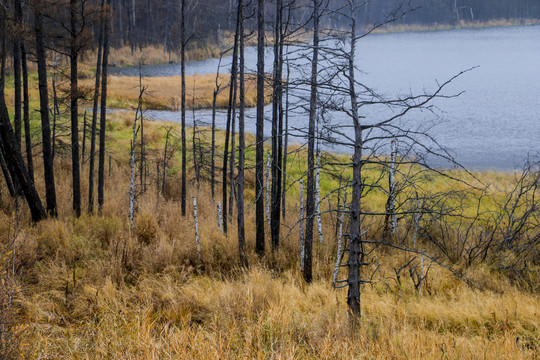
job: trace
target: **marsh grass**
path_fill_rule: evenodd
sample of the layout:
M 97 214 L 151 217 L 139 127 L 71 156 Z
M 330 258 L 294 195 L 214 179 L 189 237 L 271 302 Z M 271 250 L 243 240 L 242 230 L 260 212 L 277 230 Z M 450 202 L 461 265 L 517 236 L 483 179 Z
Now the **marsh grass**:
M 255 218 L 253 179 L 254 151 L 247 151 L 246 236 L 250 269 L 239 267 L 235 220 L 231 223 L 228 236 L 218 230 L 216 204 L 212 201 L 208 182 L 204 180 L 199 189 L 191 179 L 187 196 L 197 196 L 202 253 L 200 262 L 196 247 L 192 203 L 188 202 L 187 217 L 180 216 L 180 152 L 176 151 L 169 164 L 165 196 L 158 195 L 150 172 L 148 191 L 138 196 L 135 229 L 131 234 L 128 221 L 129 143 L 134 114 L 119 111 L 108 117 L 107 151 L 114 159 L 111 174 L 106 177 L 105 202 L 102 216 L 84 214 L 78 219 L 71 214 L 71 161 L 59 153 L 55 162 L 59 217 L 32 225 L 26 209 L 19 211 L 12 200 L 2 195 L 0 217 L 0 243 L 7 244 L 15 237 L 17 252 L 14 263 L 21 289 L 17 298 L 23 309 L 17 321 L 25 327 L 17 353 L 26 358 L 135 359 L 214 359 L 237 358 L 285 359 L 308 358 L 339 359 L 364 358 L 413 359 L 533 359 L 538 357 L 540 334 L 540 300 L 537 292 L 511 281 L 488 264 L 465 265 L 461 260 L 453 264 L 474 286 L 470 287 L 445 269 L 426 262 L 430 269 L 420 295 L 406 273 L 396 281 L 395 271 L 411 258 L 390 249 L 372 248 L 375 263 L 365 273 L 367 277 L 376 269 L 373 284 L 363 287 L 361 321 L 352 324 L 346 309 L 346 289 L 332 290 L 330 285 L 336 249 L 335 214 L 326 212 L 322 219 L 326 242 L 314 246 L 314 284 L 305 284 L 298 267 L 300 247 L 298 238 L 299 194 L 298 184 L 292 182 L 288 191 L 287 216 L 283 221 L 280 250 L 267 253 L 261 260 L 254 254 Z M 468 174 L 454 169 L 453 176 L 488 185 L 495 197 L 503 198 L 512 185 L 514 174 L 491 172 Z M 172 126 L 178 134 L 178 124 L 149 120 L 145 125 L 150 162 L 162 156 L 166 126 Z M 305 173 L 305 150 L 298 145 L 291 145 L 288 166 L 289 175 L 295 180 Z M 462 186 L 437 175 L 420 177 L 429 192 L 440 192 Z M 323 196 L 340 185 L 329 169 L 321 174 L 321 187 Z M 387 200 L 383 191 L 373 191 L 365 202 L 367 209 L 381 209 Z M 374 220 L 370 222 L 369 237 L 380 238 L 381 225 Z M 87 167 L 83 167 L 81 190 L 86 195 L 88 187 Z M 346 163 L 348 155 L 324 154 L 325 158 Z M 421 238 L 419 246 L 434 254 L 438 249 Z M 364 173 L 371 179 L 380 169 L 367 166 Z M 37 190 L 44 194 L 43 180 L 37 175 Z M 218 147 L 223 145 L 223 131 L 217 131 Z M 36 174 L 42 174 L 41 161 L 36 161 Z M 336 197 L 330 196 L 330 203 L 335 206 Z M 14 232 L 15 219 L 21 226 Z M 195 179 L 190 168 L 188 178 Z M 351 176 L 348 168 L 342 175 Z M 323 211 L 331 206 L 324 202 Z M 250 134 L 247 143 L 255 141 Z

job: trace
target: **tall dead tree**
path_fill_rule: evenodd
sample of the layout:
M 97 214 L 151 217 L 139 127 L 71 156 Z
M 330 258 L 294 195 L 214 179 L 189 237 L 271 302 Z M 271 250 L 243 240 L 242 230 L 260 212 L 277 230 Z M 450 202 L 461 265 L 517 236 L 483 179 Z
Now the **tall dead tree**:
M 79 154 L 79 138 L 78 115 L 78 101 L 79 97 L 78 82 L 78 73 L 79 41 L 80 30 L 78 28 L 77 9 L 79 0 L 70 0 L 70 76 L 70 80 L 71 84 L 70 89 L 71 132 L 72 174 L 73 208 L 74 213 L 77 217 L 81 215 L 80 173 Z
M 256 112 L 257 116 L 256 123 L 256 166 L 255 183 L 256 205 L 256 253 L 260 256 L 264 255 L 265 249 L 264 222 L 264 198 L 263 193 L 264 187 L 263 183 L 264 175 L 264 97 L 264 81 L 265 77 L 264 70 L 264 53 L 265 43 L 264 39 L 265 33 L 264 20 L 265 0 L 258 0 L 257 11 L 257 108 Z
M 234 40 L 233 55 L 231 70 L 228 107 L 225 140 L 223 163 L 222 184 L 223 227 L 223 231 L 227 233 L 227 190 L 227 177 L 228 173 L 227 168 L 228 164 L 230 131 L 233 114 L 233 110 L 235 106 L 236 98 L 236 94 L 235 90 L 237 77 L 237 72 L 238 50 L 239 20 L 237 16 L 236 29 Z M 232 150 L 233 155 L 234 157 L 234 148 Z
M 311 282 L 313 278 L 312 271 L 312 257 L 313 235 L 313 229 L 315 213 L 315 178 L 314 169 L 315 163 L 314 159 L 315 143 L 315 128 L 317 108 L 317 85 L 319 46 L 319 0 L 313 0 L 313 35 L 311 69 L 311 83 L 309 119 L 308 132 L 308 151 L 307 188 L 306 211 L 306 226 L 304 262 L 303 276 L 307 282 Z
M 282 82 L 282 43 L 283 39 L 282 32 L 282 27 L 283 5 L 282 0 L 276 0 L 276 18 L 274 38 L 274 68 L 272 114 L 272 186 L 271 229 L 272 249 L 277 250 L 279 246 L 279 240 L 281 220 L 280 215 L 281 197 L 282 143 L 282 137 L 283 127 L 282 123 L 283 117 L 281 106 Z
M 98 214 L 102 212 L 104 201 L 104 186 L 105 164 L 105 150 L 106 115 L 107 103 L 106 105 L 107 95 L 107 82 L 108 74 L 107 70 L 109 50 L 109 20 L 111 15 L 110 4 L 110 0 L 106 0 L 107 5 L 106 8 L 103 31 L 103 48 L 102 71 L 102 76 L 100 117 L 99 150 L 98 179 Z
M 98 43 L 98 48 L 96 64 L 95 83 L 93 102 L 92 120 L 91 127 L 90 145 L 89 166 L 89 176 L 88 189 L 89 193 L 88 200 L 88 213 L 93 213 L 94 205 L 94 176 L 95 152 L 97 125 L 98 106 L 100 91 L 100 82 L 102 70 L 102 57 L 104 28 L 105 24 L 104 0 L 101 0 L 102 18 L 99 30 Z
M 21 52 L 22 22 L 23 15 L 22 10 L 21 0 L 13 0 L 15 24 L 13 38 L 13 57 L 14 91 L 14 105 L 15 109 L 14 114 L 14 122 L 15 134 L 19 148 L 21 145 L 22 115 L 21 110 L 22 100 L 21 77 Z
M 0 156 L 11 174 L 11 178 L 16 177 L 20 188 L 24 195 L 32 216 L 32 220 L 36 222 L 46 218 L 46 213 L 42 205 L 40 198 L 28 173 L 21 154 L 20 147 L 18 143 L 10 121 L 7 107 L 5 101 L 4 87 L 5 61 L 6 52 L 3 39 L 0 63 L 1 70 L 0 83 L 0 146 L 1 156 Z M 6 182 L 9 183 L 9 177 L 6 175 Z
M 45 47 L 42 8 L 43 5 L 40 1 L 34 8 L 36 47 L 36 54 L 38 73 L 41 123 L 42 137 L 42 152 L 44 167 L 44 175 L 46 195 L 46 204 L 47 213 L 51 216 L 57 217 L 57 207 L 55 185 L 54 177 L 53 156 L 51 140 L 51 135 L 49 115 L 48 95 L 47 84 L 47 69 Z
M 34 170 L 32 152 L 32 143 L 30 125 L 30 108 L 28 75 L 27 54 L 24 39 L 20 42 L 21 52 L 21 61 L 23 81 L 23 119 L 25 135 L 25 142 L 27 165 L 28 171 L 31 179 L 34 181 Z M 24 26 L 24 22 L 20 25 Z
M 181 23 L 180 38 L 181 46 L 180 50 L 181 54 L 181 131 L 182 153 L 181 168 L 182 166 L 181 175 L 182 179 L 181 192 L 181 210 L 182 216 L 186 216 L 186 187 L 187 183 L 186 162 L 186 133 L 185 129 L 186 125 L 186 120 L 185 116 L 186 108 L 186 96 L 185 73 L 185 49 L 186 45 L 185 32 L 185 0 L 181 0 Z
M 240 20 L 239 31 L 239 40 L 240 38 L 239 51 L 240 70 L 239 87 L 239 144 L 238 173 L 237 207 L 238 231 L 239 255 L 241 265 L 247 267 L 248 263 L 246 253 L 246 248 L 244 222 L 244 179 L 245 157 L 245 134 L 244 123 L 245 101 L 245 68 L 244 45 L 244 33 L 243 4 L 243 0 L 239 0 L 238 5 L 238 15 Z

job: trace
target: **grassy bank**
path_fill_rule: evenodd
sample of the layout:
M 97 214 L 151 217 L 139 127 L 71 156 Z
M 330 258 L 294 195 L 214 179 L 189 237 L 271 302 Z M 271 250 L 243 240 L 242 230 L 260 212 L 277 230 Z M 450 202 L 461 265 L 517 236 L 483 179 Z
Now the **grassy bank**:
M 145 108 L 159 110 L 180 110 L 180 92 L 181 76 L 171 76 L 169 77 L 152 77 L 142 78 L 142 86 L 146 87 Z M 108 84 L 108 106 L 114 108 L 135 109 L 138 103 L 139 93 L 139 77 L 110 76 Z M 216 75 L 212 74 L 186 76 L 186 108 L 191 109 L 212 108 L 213 94 L 216 88 Z M 246 78 L 245 98 L 247 107 L 256 107 L 256 77 L 249 74 Z M 216 105 L 219 109 L 228 107 L 229 92 L 227 88 L 218 93 Z M 230 79 L 230 75 L 226 74 L 219 76 L 218 83 L 222 89 L 226 87 Z M 93 85 L 92 79 L 81 80 L 81 85 L 90 89 Z M 270 87 L 266 91 L 266 103 L 271 102 Z
M 370 248 L 376 258 L 366 277 L 373 272 L 373 284 L 363 286 L 361 322 L 353 329 L 346 310 L 346 289 L 334 290 L 330 287 L 336 250 L 335 214 L 326 212 L 322 218 L 325 241 L 314 245 L 314 284 L 305 284 L 299 271 L 299 192 L 297 183 L 290 183 L 280 249 L 271 253 L 267 239 L 268 255 L 261 259 L 254 255 L 254 147 L 247 151 L 246 234 L 250 269 L 240 269 L 238 259 L 235 220 L 231 223 L 228 236 L 218 229 L 215 203 L 211 198 L 208 181 L 196 186 L 193 169 L 189 170 L 188 198 L 197 197 L 202 260 L 198 259 L 191 200 L 185 219 L 180 214 L 180 155 L 177 136 L 168 144 L 175 152 L 169 163 L 164 196 L 157 194 L 155 164 L 163 155 L 165 128 L 170 127 L 179 134 L 178 124 L 145 122 L 145 136 L 149 166 L 146 191 L 136 198 L 135 232 L 130 231 L 128 219 L 129 146 L 134 114 L 114 113 L 108 122 L 108 152 L 113 158 L 111 173 L 107 174 L 103 215 L 84 215 L 77 219 L 71 216 L 71 173 L 69 156 L 59 153 L 56 160 L 56 182 L 60 217 L 31 225 L 27 211 L 2 194 L 0 210 L 0 237 L 8 275 L 14 270 L 19 289 L 16 302 L 22 307 L 16 317 L 21 325 L 18 352 L 25 358 L 135 359 L 300 358 L 479 359 L 533 359 L 538 356 L 540 335 L 540 300 L 537 291 L 500 274 L 497 268 L 484 263 L 465 264 L 461 259 L 451 265 L 474 285 L 470 287 L 446 270 L 425 260 L 427 274 L 420 294 L 404 270 L 399 281 L 394 273 L 413 257 L 387 249 Z M 482 183 L 492 183 L 489 194 L 503 198 L 514 181 L 514 174 L 487 172 L 475 174 Z M 288 161 L 288 173 L 293 180 L 305 173 L 305 151 L 297 146 Z M 436 175 L 422 178 L 434 193 L 463 187 Z M 339 185 L 333 171 L 322 171 L 321 189 L 323 197 Z M 373 191 L 365 201 L 368 210 L 379 210 L 386 200 L 383 192 Z M 437 255 L 437 248 L 423 236 L 417 246 Z M 83 165 L 82 194 L 88 193 L 87 168 Z M 369 237 L 380 238 L 380 228 L 372 222 Z M 324 158 L 344 162 L 348 156 L 325 154 Z M 323 203 L 323 210 L 335 205 L 336 196 Z M 379 169 L 367 168 L 366 178 L 374 177 Z M 42 195 L 45 189 L 38 175 L 36 187 Z M 36 174 L 42 174 L 41 162 L 36 155 Z M 223 144 L 223 133 L 218 131 L 218 145 Z M 454 176 L 466 177 L 465 172 L 453 171 Z M 208 128 L 203 135 L 209 142 Z M 405 218 L 399 221 L 404 231 Z M 418 266 L 420 258 L 411 260 Z

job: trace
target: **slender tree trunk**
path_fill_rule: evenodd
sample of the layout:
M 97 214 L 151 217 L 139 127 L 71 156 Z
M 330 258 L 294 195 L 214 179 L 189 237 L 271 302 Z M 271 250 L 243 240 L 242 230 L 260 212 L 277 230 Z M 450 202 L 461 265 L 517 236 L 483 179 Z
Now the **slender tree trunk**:
M 87 111 L 85 110 L 83 117 L 83 135 L 82 140 L 81 159 L 81 171 L 84 167 L 85 157 L 86 145 L 86 141 L 87 133 L 86 135 L 87 129 Z
M 106 111 L 107 107 L 106 103 L 107 97 L 107 70 L 109 50 L 109 22 L 110 10 L 108 10 L 104 21 L 103 46 L 102 73 L 101 106 L 100 121 L 100 128 L 99 141 L 100 145 L 99 152 L 98 175 L 98 213 L 102 213 L 104 201 L 104 185 L 105 163 L 105 142 L 106 120 Z M 107 1 L 108 9 L 110 5 L 110 0 Z
M 32 150 L 32 146 L 30 124 L 30 115 L 29 108 L 30 110 L 29 95 L 28 73 L 27 62 L 27 56 L 24 44 L 23 42 L 21 46 L 22 76 L 23 74 L 23 105 L 24 103 L 23 111 L 23 115 L 25 134 L 25 142 L 26 150 L 27 166 L 30 177 L 33 183 L 34 181 L 34 172 Z
M 272 195 L 271 218 L 271 227 L 272 249 L 277 250 L 279 246 L 281 191 L 281 156 L 282 152 L 281 145 L 282 125 L 281 120 L 282 118 L 280 109 L 281 105 L 281 85 L 282 81 L 281 76 L 281 40 L 282 14 L 283 10 L 282 5 L 282 0 L 276 0 L 276 18 L 274 44 L 274 74 L 273 95 L 272 118 Z
M 4 152 L 3 147 L 1 144 L 1 139 L 0 141 L 0 163 L 2 171 L 3 174 L 5 179 L 7 188 L 10 195 L 13 198 L 17 195 L 11 177 L 7 164 L 3 155 Z
M 321 202 L 320 197 L 320 155 L 321 157 L 320 151 L 317 151 L 317 161 L 316 166 L 315 183 L 316 205 L 316 209 L 317 225 L 319 240 L 320 243 L 323 243 L 322 220 L 320 206 Z
M 186 184 L 187 180 L 186 167 L 186 135 L 185 128 L 186 124 L 185 111 L 186 113 L 185 104 L 186 100 L 185 98 L 186 94 L 185 79 L 185 45 L 186 47 L 185 38 L 185 0 L 181 0 L 181 131 L 182 153 L 182 159 L 181 164 L 182 170 L 181 201 L 181 210 L 182 216 L 186 216 Z
M 233 84 L 233 100 L 232 105 L 231 128 L 231 148 L 229 170 L 229 182 L 230 186 L 229 199 L 228 212 L 229 210 L 228 218 L 231 222 L 233 217 L 233 212 L 235 192 L 234 170 L 235 166 L 236 148 L 235 139 L 236 141 L 236 104 L 237 94 L 238 88 L 236 75 Z
M 231 124 L 233 113 L 233 109 L 236 100 L 235 97 L 235 93 L 234 89 L 237 76 L 238 44 L 239 21 L 237 20 L 236 31 L 234 40 L 233 55 L 230 80 L 229 98 L 226 129 L 224 150 L 223 169 L 222 195 L 223 207 L 223 231 L 227 233 L 227 178 L 228 173 L 227 168 L 229 151 L 228 151 L 230 132 Z
M 70 81 L 71 79 L 70 96 L 71 124 L 71 139 L 72 161 L 72 173 L 73 209 L 75 216 L 79 217 L 81 213 L 80 175 L 79 152 L 79 138 L 78 115 L 78 55 L 77 20 L 76 15 L 77 0 L 70 0 L 70 13 L 71 33 L 70 56 L 71 64 Z
M 256 251 L 259 256 L 264 255 L 265 249 L 264 222 L 264 199 L 263 195 L 264 161 L 264 86 L 264 57 L 265 43 L 264 38 L 265 34 L 264 23 L 264 14 L 265 0 L 258 0 L 257 17 L 258 40 L 257 41 L 257 102 L 256 139 L 256 175 L 255 183 L 256 205 Z
M 246 249 L 244 223 L 244 177 L 245 155 L 245 138 L 244 121 L 245 99 L 245 73 L 244 50 L 244 36 L 243 13 L 243 0 L 239 0 L 238 6 L 239 8 L 238 13 L 240 24 L 240 80 L 240 91 L 239 98 L 240 102 L 239 117 L 239 148 L 238 171 L 238 184 L 237 205 L 238 211 L 237 215 L 238 223 L 238 231 L 239 253 L 240 263 L 247 268 L 248 264 L 246 253 Z
M 211 138 L 211 190 L 212 200 L 215 201 L 215 133 L 216 127 L 215 123 L 216 119 L 216 105 L 217 95 L 218 89 L 216 88 L 213 93 L 212 114 Z
M 282 168 L 283 175 L 282 198 L 282 218 L 285 219 L 286 217 L 286 202 L 287 180 L 287 160 L 288 150 L 289 120 L 289 91 L 290 69 L 290 64 L 287 58 L 287 75 L 286 82 L 287 80 L 287 85 L 285 89 L 285 120 L 283 156 L 283 170 Z
M 362 158 L 363 144 L 362 129 L 358 112 L 358 104 L 356 92 L 354 63 L 356 46 L 356 22 L 353 14 L 351 17 L 351 39 L 350 52 L 348 58 L 349 63 L 348 66 L 349 94 L 351 103 L 351 113 L 353 118 L 355 137 L 353 161 L 352 197 L 351 202 L 350 221 L 349 236 L 350 240 L 348 266 L 348 275 L 347 280 L 348 290 L 347 303 L 350 311 L 353 316 L 360 316 L 361 309 L 360 306 L 360 286 L 362 282 L 360 271 L 361 266 L 364 265 L 364 255 L 361 228 L 361 197 L 363 189 L 362 176 L 362 170 L 363 162 Z M 351 5 L 351 14 L 352 12 L 352 2 Z
M 22 121 L 22 115 L 21 111 L 22 105 L 21 74 L 21 42 L 20 38 L 21 34 L 16 33 L 13 40 L 13 57 L 14 79 L 14 122 L 15 134 L 18 146 L 21 147 Z M 21 0 L 14 0 L 14 5 L 15 23 L 22 31 L 22 11 Z
M 100 91 L 100 82 L 102 70 L 103 33 L 106 20 L 105 17 L 104 4 L 104 0 L 102 0 L 101 3 L 102 15 L 103 17 L 101 21 L 98 40 L 98 50 L 96 64 L 95 85 L 93 101 L 93 105 L 91 129 L 90 145 L 89 166 L 89 179 L 88 188 L 89 192 L 88 201 L 88 213 L 92 214 L 94 210 L 94 177 L 95 155 L 97 124 L 98 106 Z
M 305 256 L 303 273 L 305 281 L 311 282 L 313 278 L 312 273 L 312 257 L 313 235 L 313 229 L 315 213 L 315 182 L 314 169 L 315 163 L 314 159 L 315 141 L 315 127 L 317 108 L 317 79 L 318 67 L 319 25 L 319 0 L 313 0 L 314 9 L 313 12 L 314 25 L 313 34 L 313 50 L 312 61 L 310 106 L 308 136 L 308 168 L 306 212 Z
M 35 8 L 35 15 L 36 54 L 37 60 L 39 84 L 40 108 L 42 136 L 42 150 L 44 166 L 44 174 L 46 194 L 47 213 L 51 216 L 56 217 L 57 213 L 56 193 L 55 188 L 53 164 L 53 156 L 51 142 L 51 136 L 49 116 L 48 101 L 46 62 L 44 39 L 43 18 L 39 8 Z
M 56 150 L 56 128 L 57 122 L 60 118 L 60 113 L 59 109 L 57 93 L 56 88 L 57 62 L 56 64 L 56 53 L 57 52 L 53 51 L 53 75 L 51 85 L 52 83 L 53 99 L 53 118 L 52 141 L 52 157 L 54 162 Z

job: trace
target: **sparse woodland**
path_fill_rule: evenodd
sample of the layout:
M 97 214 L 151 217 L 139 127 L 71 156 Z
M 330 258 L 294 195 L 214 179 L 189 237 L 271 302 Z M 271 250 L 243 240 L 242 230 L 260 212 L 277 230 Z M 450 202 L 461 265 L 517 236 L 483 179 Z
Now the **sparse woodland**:
M 503 18 L 512 23 L 531 23 L 540 17 L 540 6 L 534 1 L 382 1 L 260 0 L 254 1 L 0 0 L 0 359 L 32 358 L 207 359 L 249 358 L 536 359 L 540 354 L 540 211 L 537 200 L 540 183 L 540 157 L 524 153 L 524 167 L 513 172 L 474 172 L 462 167 L 429 131 L 431 126 L 411 127 L 407 117 L 420 111 L 434 112 L 433 101 L 460 96 L 446 89 L 474 69 L 466 69 L 436 84 L 433 91 L 392 97 L 375 92 L 361 75 L 357 52 L 363 38 L 376 31 L 421 26 L 480 24 Z M 186 75 L 187 60 L 232 57 L 227 69 L 218 66 L 216 74 Z M 180 62 L 181 75 L 168 77 L 142 77 L 143 64 Z M 178 110 L 177 123 L 146 119 L 145 110 Z M 139 77 L 110 76 L 111 66 L 141 66 Z M 211 123 L 196 122 L 196 109 L 207 109 Z M 257 64 L 245 64 L 248 47 L 257 52 Z M 390 110 L 376 118 L 365 116 L 371 107 Z M 445 170 L 431 166 L 433 157 L 449 163 Z M 329 145 L 345 147 L 346 153 L 327 152 Z M 256 133 L 247 133 L 245 124 L 256 124 Z M 256 108 L 255 116 L 246 116 L 249 107 Z M 216 124 L 219 116 L 226 125 L 221 130 Z

